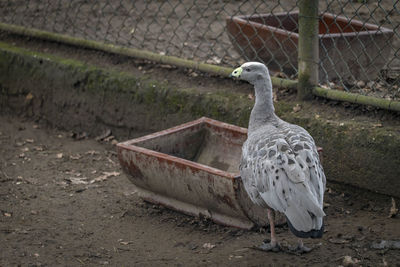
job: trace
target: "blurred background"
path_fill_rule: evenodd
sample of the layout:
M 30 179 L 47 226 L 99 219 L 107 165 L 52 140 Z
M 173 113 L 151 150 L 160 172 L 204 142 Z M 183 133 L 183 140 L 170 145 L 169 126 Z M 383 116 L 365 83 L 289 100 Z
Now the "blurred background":
M 0 22 L 28 27 L 77 37 L 146 50 L 154 52 L 213 64 L 233 67 L 249 60 L 261 61 L 268 65 L 276 76 L 293 79 L 297 77 L 298 6 L 296 1 L 239 1 L 215 1 L 177 0 L 155 1 L 103 0 L 98 1 L 80 0 L 28 0 L 0 0 Z M 319 80 L 322 87 L 390 99 L 400 99 L 400 55 L 399 24 L 400 20 L 399 1 L 356 1 L 330 0 L 319 2 L 319 36 L 320 40 L 319 51 Z

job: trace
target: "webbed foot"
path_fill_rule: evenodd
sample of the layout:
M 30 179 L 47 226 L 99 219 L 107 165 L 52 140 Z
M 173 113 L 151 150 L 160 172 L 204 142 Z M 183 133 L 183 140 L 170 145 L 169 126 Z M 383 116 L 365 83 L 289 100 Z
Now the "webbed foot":
M 264 251 L 278 252 L 282 251 L 281 247 L 278 243 L 274 243 L 274 244 L 268 240 L 265 240 L 259 247 L 258 245 L 258 249 Z
M 296 254 L 303 254 L 311 252 L 314 248 L 315 247 L 311 247 L 311 248 L 306 246 L 302 244 L 298 244 L 297 246 L 289 246 L 289 251 Z

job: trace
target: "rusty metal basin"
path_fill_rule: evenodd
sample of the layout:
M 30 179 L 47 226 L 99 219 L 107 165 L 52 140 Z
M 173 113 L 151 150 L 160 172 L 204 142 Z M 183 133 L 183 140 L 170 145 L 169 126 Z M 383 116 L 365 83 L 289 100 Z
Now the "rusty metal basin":
M 320 17 L 319 26 L 319 42 L 320 68 L 319 77 L 321 82 L 334 81 L 341 79 L 345 81 L 364 80 L 373 80 L 388 61 L 393 34 L 391 29 L 353 19 L 349 20 L 345 17 L 323 12 Z M 226 19 L 228 35 L 235 49 L 248 60 L 264 61 L 272 71 L 283 71 L 289 74 L 295 74 L 297 70 L 298 52 L 298 11 L 280 13 L 230 17 Z
M 203 117 L 197 120 L 139 138 L 120 143 L 117 146 L 119 160 L 123 168 L 143 199 L 195 216 L 205 216 L 218 223 L 245 229 L 251 229 L 254 225 L 263 226 L 267 225 L 266 211 L 252 203 L 248 197 L 238 173 L 242 145 L 247 137 L 247 129 Z M 277 223 L 281 223 L 285 220 L 281 217 L 277 217 Z

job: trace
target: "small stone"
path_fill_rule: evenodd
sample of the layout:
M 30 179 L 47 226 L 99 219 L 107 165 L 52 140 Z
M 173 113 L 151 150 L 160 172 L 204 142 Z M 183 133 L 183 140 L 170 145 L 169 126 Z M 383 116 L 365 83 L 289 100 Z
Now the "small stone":
M 211 249 L 215 247 L 217 245 L 214 245 L 210 243 L 204 243 L 202 247 L 206 249 Z
M 399 210 L 398 209 L 396 206 L 396 203 L 393 197 L 392 200 L 391 198 L 392 204 L 390 210 L 389 215 L 388 217 L 390 218 L 395 217 L 398 213 Z
M 82 158 L 83 157 L 79 154 L 75 154 L 77 155 L 70 155 L 70 159 L 74 160 L 78 160 Z
M 357 87 L 364 88 L 366 84 L 365 83 L 365 82 L 360 80 L 360 82 L 359 80 L 356 84 Z
M 353 258 L 350 256 L 344 256 L 343 261 L 342 263 L 344 267 L 346 267 L 357 266 L 360 261 L 358 259 L 354 258 Z
M 31 101 L 29 100 L 33 99 L 33 94 L 31 93 L 29 93 L 27 94 L 25 99 L 28 101 Z
M 199 74 L 195 72 L 191 72 L 190 75 L 192 77 L 198 77 L 199 75 Z
M 303 107 L 299 104 L 296 104 L 293 108 L 293 112 L 299 112 L 302 108 Z
M 189 245 L 189 248 L 192 250 L 194 250 L 198 248 L 198 245 L 194 244 L 190 244 L 192 245 Z
M 114 145 L 118 144 L 118 141 L 115 139 L 111 141 L 111 144 Z

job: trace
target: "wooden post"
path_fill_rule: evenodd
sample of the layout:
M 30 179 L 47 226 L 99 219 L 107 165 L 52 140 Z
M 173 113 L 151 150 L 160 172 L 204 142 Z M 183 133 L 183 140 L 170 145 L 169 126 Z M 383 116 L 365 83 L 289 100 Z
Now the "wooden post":
M 312 98 L 312 90 L 318 83 L 319 41 L 318 32 L 319 28 L 318 7 L 318 0 L 299 0 L 299 16 L 298 20 L 299 24 L 298 59 L 298 81 L 299 79 L 297 96 L 298 100 L 308 100 Z

